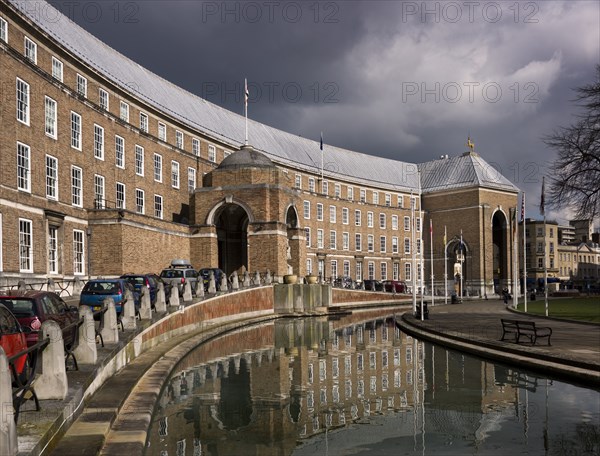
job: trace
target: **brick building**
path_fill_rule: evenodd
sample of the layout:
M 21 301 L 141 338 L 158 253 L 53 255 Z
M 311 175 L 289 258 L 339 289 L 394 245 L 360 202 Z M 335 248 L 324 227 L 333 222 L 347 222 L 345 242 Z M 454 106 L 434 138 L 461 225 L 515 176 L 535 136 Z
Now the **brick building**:
M 198 98 L 145 69 L 89 34 L 45 2 L 0 2 L 0 62 L 1 68 L 0 133 L 0 276 L 4 279 L 116 275 L 125 272 L 159 271 L 174 258 L 189 258 L 196 267 L 221 266 L 228 274 L 243 267 L 283 275 L 291 268 L 295 273 L 362 278 L 417 280 L 416 287 L 431 286 L 431 252 L 433 256 L 433 285 L 439 293 L 454 286 L 455 272 L 461 273 L 465 289 L 482 296 L 511 281 L 511 212 L 516 207 L 518 190 L 472 150 L 418 165 L 327 146 L 325 166 L 321 168 L 320 144 L 249 120 L 250 146 L 244 147 L 244 118 Z M 434 233 L 433 244 L 426 232 L 431 219 Z

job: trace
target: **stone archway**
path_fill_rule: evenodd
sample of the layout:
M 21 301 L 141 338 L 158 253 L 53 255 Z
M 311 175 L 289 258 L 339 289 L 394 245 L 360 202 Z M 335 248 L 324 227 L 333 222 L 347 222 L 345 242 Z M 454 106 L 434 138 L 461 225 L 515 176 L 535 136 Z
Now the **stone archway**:
M 459 296 L 469 290 L 469 281 L 472 277 L 470 251 L 469 247 L 465 240 L 459 237 L 455 237 L 449 241 L 446 247 L 448 278 L 447 276 L 449 292 L 454 293 Z
M 229 203 L 220 207 L 215 214 L 214 223 L 216 228 L 217 236 L 218 266 L 221 269 L 228 275 L 237 270 L 238 272 L 243 267 L 248 269 L 248 242 L 247 237 L 249 218 L 247 213 L 244 208 L 237 204 L 233 203 Z
M 292 269 L 293 273 L 301 276 L 305 274 L 305 265 L 303 260 L 305 257 L 303 246 L 304 233 L 299 224 L 297 211 L 293 205 L 289 205 L 286 211 L 285 216 L 287 240 L 288 249 L 286 257 L 287 257 L 287 263 Z
M 510 271 L 508 253 L 508 221 L 506 216 L 500 209 L 494 213 L 492 220 L 492 237 L 493 259 L 493 275 L 494 289 L 495 293 L 499 293 L 502 288 L 505 287 L 510 279 Z

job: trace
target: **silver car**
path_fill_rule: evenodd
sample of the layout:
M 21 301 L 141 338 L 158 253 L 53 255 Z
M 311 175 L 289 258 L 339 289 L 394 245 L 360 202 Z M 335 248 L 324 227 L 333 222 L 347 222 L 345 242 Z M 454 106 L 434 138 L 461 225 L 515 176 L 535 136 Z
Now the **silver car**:
M 192 290 L 192 294 L 195 294 L 196 285 L 198 281 L 199 272 L 195 269 L 185 260 L 173 260 L 169 268 L 166 268 L 161 271 L 160 276 L 162 280 L 169 283 L 173 286 L 178 288 L 179 294 L 181 297 L 183 295 L 185 283 L 189 282 Z

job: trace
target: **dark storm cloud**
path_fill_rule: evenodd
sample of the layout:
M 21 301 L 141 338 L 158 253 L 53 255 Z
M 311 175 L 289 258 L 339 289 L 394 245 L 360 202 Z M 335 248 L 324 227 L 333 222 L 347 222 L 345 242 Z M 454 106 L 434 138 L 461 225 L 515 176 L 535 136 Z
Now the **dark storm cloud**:
M 542 173 L 554 154 L 543 145 L 542 137 L 560 125 L 568 125 L 573 119 L 573 88 L 590 82 L 600 58 L 599 6 L 598 2 L 389 2 L 385 1 L 289 2 L 222 2 L 190 1 L 53 2 L 63 12 L 106 43 L 170 81 L 225 108 L 241 113 L 243 79 L 248 78 L 251 96 L 250 116 L 254 119 L 301 136 L 317 139 L 323 130 L 326 142 L 366 153 L 415 162 L 427 161 L 443 154 L 456 155 L 465 151 L 466 136 L 470 134 L 484 158 L 530 195 L 528 210 L 535 212 Z

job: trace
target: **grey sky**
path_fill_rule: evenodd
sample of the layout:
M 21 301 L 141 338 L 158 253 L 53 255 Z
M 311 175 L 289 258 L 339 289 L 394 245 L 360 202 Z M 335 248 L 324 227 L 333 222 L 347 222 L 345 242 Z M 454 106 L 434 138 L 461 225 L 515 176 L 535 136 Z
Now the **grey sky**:
M 112 47 L 166 79 L 210 101 L 239 113 L 243 110 L 242 90 L 244 77 L 248 78 L 251 99 L 249 117 L 292 133 L 318 140 L 322 130 L 327 143 L 370 154 L 414 162 L 428 161 L 443 154 L 456 155 L 465 151 L 467 135 L 471 135 L 478 153 L 527 193 L 527 215 L 537 217 L 543 169 L 555 154 L 542 143 L 542 136 L 573 121 L 573 88 L 592 82 L 600 59 L 600 1 L 476 2 L 325 1 L 321 2 L 217 1 L 75 1 L 50 2 L 71 18 Z M 548 215 L 564 222 L 566 211 Z

